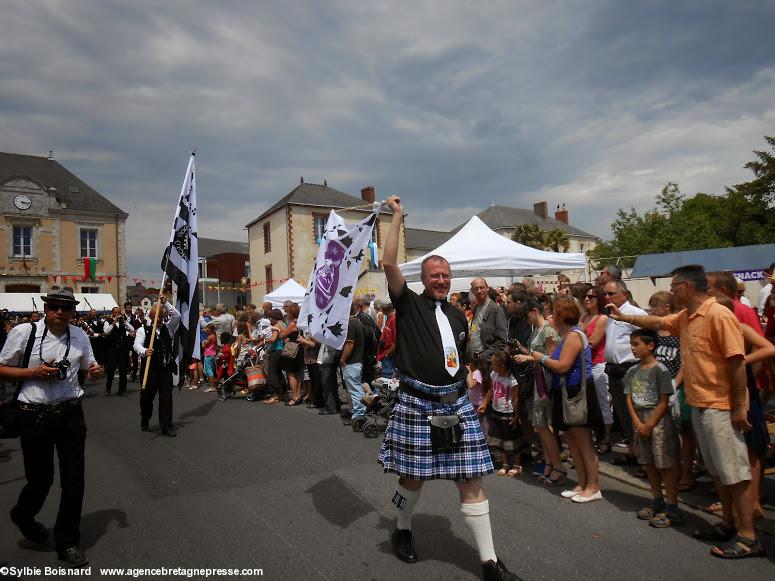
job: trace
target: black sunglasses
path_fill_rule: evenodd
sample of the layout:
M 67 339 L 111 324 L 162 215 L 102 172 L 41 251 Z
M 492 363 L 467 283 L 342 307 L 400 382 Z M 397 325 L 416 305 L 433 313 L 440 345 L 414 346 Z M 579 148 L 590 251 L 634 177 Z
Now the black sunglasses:
M 74 311 L 75 305 L 71 304 L 53 303 L 47 303 L 47 309 L 55 312 L 60 310 L 63 312 L 69 312 Z

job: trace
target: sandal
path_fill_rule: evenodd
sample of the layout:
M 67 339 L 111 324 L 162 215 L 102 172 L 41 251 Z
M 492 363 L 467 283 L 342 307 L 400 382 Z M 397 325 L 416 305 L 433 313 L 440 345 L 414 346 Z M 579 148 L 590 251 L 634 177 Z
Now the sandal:
M 510 469 L 511 468 L 507 465 L 503 465 L 496 473 L 496 475 L 501 476 L 507 476 Z
M 288 402 L 285 403 L 285 406 L 297 406 L 301 404 L 301 400 L 299 400 L 289 399 Z
M 711 514 L 718 514 L 723 512 L 723 507 L 721 501 L 716 501 L 707 506 L 702 508 L 704 511 Z
M 270 398 L 263 401 L 264 404 L 269 405 L 277 403 L 280 400 L 275 396 L 270 397 Z
M 518 465 L 511 467 L 511 468 L 506 474 L 507 476 L 517 478 L 521 475 L 523 471 L 523 467 L 519 465 Z
M 737 534 L 730 542 L 724 545 L 715 546 L 711 550 L 711 554 L 716 557 L 727 559 L 738 559 L 752 557 L 763 557 L 765 554 L 765 550 L 757 539 L 748 539 Z
M 597 451 L 598 455 L 603 455 L 608 454 L 611 450 L 611 444 L 608 442 L 600 442 L 597 446 Z
M 656 507 L 652 505 L 640 509 L 637 513 L 637 518 L 641 520 L 647 520 L 649 521 L 659 514 L 663 510 L 663 505 Z
M 683 525 L 685 521 L 682 515 L 678 512 L 674 512 L 662 511 L 652 517 L 649 521 L 651 527 L 663 529 Z
M 721 523 L 719 523 L 711 527 L 693 531 L 693 537 L 698 540 L 717 541 L 725 542 L 733 538 L 737 532 L 735 527 L 728 527 Z
M 551 486 L 560 484 L 564 483 L 567 476 L 567 471 L 559 469 L 553 467 L 551 472 L 549 476 L 542 479 L 543 484 L 547 486 Z M 557 478 L 551 478 L 551 474 L 556 472 L 561 475 Z

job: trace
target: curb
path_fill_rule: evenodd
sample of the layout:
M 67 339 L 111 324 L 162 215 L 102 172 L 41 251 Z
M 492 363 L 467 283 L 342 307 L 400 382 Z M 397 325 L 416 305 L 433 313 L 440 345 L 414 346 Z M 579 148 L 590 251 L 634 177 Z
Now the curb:
M 623 470 L 601 459 L 599 466 L 599 473 L 622 483 L 650 492 L 650 486 L 639 479 L 629 475 Z M 770 519 L 756 522 L 756 527 L 759 532 L 775 538 L 775 523 Z M 678 500 L 679 504 L 701 512 L 704 515 L 710 515 L 703 508 L 703 506 L 685 499 L 679 494 Z

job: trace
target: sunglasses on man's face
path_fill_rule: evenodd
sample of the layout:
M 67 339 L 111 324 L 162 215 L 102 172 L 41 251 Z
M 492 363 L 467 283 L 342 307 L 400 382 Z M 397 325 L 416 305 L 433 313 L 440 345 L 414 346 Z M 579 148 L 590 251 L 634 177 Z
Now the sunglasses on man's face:
M 69 312 L 73 311 L 75 305 L 69 304 L 52 303 L 48 303 L 47 306 L 48 310 L 56 312 L 56 311 Z
M 612 296 L 618 293 L 620 291 L 607 291 L 602 293 L 605 296 Z

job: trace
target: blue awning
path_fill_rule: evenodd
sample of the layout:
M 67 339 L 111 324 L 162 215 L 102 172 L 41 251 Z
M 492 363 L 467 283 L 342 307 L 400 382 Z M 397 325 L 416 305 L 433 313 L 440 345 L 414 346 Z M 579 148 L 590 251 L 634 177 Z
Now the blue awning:
M 735 272 L 763 270 L 775 261 L 775 244 L 747 246 L 654 254 L 638 256 L 631 275 L 632 278 L 647 277 L 660 277 L 669 276 L 671 271 L 678 267 L 693 264 L 698 264 L 703 266 L 707 272 L 714 271 L 728 271 Z

